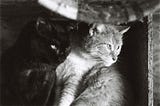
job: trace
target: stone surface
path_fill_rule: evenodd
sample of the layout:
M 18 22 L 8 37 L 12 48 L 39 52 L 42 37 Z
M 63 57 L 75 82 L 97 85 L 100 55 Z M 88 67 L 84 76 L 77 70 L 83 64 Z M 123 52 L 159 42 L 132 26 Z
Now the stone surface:
M 154 85 L 153 83 L 154 87 L 153 85 L 154 95 L 153 93 L 154 99 L 154 106 L 160 106 L 160 12 L 158 12 L 154 14 L 153 17 L 153 79 Z
M 27 0 L 21 0 L 23 1 L 17 0 L 2 0 L 2 2 L 0 2 L 0 8 L 4 8 L 7 10 L 13 10 L 12 14 L 16 13 L 13 11 L 16 9 L 7 8 L 8 6 L 14 8 L 12 7 L 16 8 L 17 6 L 21 6 L 21 7 L 25 6 L 25 7 L 22 13 L 22 11 L 17 11 L 24 15 L 29 13 L 30 12 L 34 14 L 38 11 L 42 11 L 42 6 L 52 11 L 68 18 L 80 20 L 80 21 L 84 21 L 89 23 L 94 22 L 102 22 L 114 24 L 124 23 L 129 21 L 133 21 L 137 19 L 141 19 L 144 15 L 145 16 L 158 9 L 160 6 L 159 0 L 119 0 L 113 0 L 115 1 L 109 0 Z M 42 5 L 43 6 L 38 5 L 37 1 Z M 27 11 L 27 8 L 30 8 L 30 11 Z M 10 12 L 5 12 L 5 14 L 9 13 Z M 53 2 L 53 7 L 52 5 Z M 32 11 L 31 9 L 32 7 Z

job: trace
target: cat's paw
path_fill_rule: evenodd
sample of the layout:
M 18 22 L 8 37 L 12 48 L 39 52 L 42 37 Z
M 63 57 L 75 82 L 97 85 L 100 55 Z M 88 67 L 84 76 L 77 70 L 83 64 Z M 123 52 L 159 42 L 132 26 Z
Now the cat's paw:
M 47 64 L 39 63 L 41 64 L 37 64 L 33 66 L 35 67 L 31 67 L 28 69 L 26 69 L 21 72 L 19 76 L 20 76 L 19 83 L 20 91 L 25 98 L 28 102 L 32 102 L 34 104 L 43 104 L 47 98 L 47 97 L 49 94 L 53 86 L 55 79 L 55 71 L 53 67 Z

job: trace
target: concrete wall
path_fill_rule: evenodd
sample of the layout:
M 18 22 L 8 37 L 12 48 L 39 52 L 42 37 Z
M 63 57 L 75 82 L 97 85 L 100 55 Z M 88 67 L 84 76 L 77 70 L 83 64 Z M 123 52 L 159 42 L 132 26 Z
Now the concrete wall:
M 154 85 L 153 87 L 154 93 L 153 97 L 154 95 L 154 106 L 160 106 L 160 11 L 158 12 L 157 13 L 153 15 L 153 79 Z

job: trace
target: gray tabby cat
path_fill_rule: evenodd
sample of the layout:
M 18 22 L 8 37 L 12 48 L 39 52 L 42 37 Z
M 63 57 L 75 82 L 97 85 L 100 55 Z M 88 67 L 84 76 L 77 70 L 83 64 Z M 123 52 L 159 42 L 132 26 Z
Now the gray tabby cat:
M 89 29 L 89 31 L 85 30 L 84 32 L 79 32 L 71 36 L 71 51 L 66 60 L 61 64 L 60 64 L 56 70 L 57 77 L 56 88 L 55 100 L 54 106 L 70 106 L 71 104 L 74 106 L 124 106 L 122 101 L 126 98 L 123 97 L 124 92 L 124 88 L 123 79 L 122 79 L 120 74 L 115 70 L 109 69 L 107 68 L 117 61 L 118 56 L 120 53 L 123 42 L 122 41 L 122 34 L 126 32 L 129 29 L 122 30 L 121 32 L 117 30 L 114 26 L 110 25 L 100 24 L 94 23 Z M 78 97 L 79 89 L 80 86 L 87 85 L 85 84 L 89 85 Z M 84 81 L 82 81 L 84 77 L 87 73 L 87 76 Z M 103 73 L 98 75 L 97 77 L 97 73 Z M 87 33 L 86 36 L 82 34 Z
M 83 88 L 83 92 L 80 93 L 72 103 L 71 106 L 134 106 L 132 102 L 132 95 L 129 88 L 128 84 L 125 79 L 117 70 L 118 70 L 115 64 L 109 67 L 107 67 L 102 64 L 98 64 L 94 66 L 87 75 L 81 84 L 81 85 Z

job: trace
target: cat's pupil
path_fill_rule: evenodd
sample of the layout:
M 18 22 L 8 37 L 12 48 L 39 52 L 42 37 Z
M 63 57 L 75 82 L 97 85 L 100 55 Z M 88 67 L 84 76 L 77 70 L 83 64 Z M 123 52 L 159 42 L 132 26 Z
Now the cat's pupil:
M 117 51 L 120 47 L 119 45 L 117 48 Z
M 111 49 L 111 44 L 107 44 L 107 46 L 111 51 L 112 47 Z

